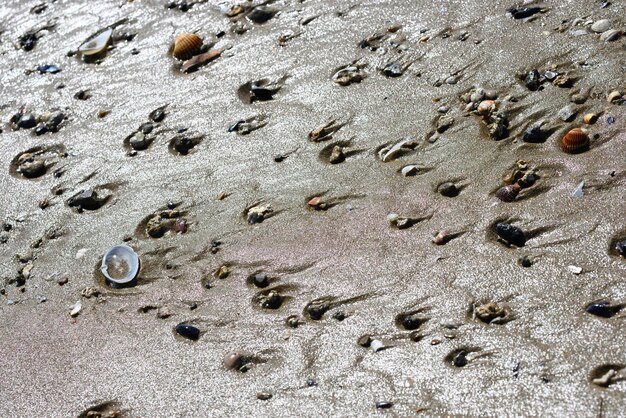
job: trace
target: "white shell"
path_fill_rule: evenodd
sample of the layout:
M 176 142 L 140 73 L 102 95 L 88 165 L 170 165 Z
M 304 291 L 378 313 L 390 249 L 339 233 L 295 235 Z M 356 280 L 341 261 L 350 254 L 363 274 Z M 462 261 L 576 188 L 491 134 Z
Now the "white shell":
M 84 42 L 81 45 L 78 49 L 79 52 L 84 55 L 95 55 L 103 51 L 107 47 L 113 31 L 113 29 L 109 28 L 96 35 L 89 38 Z
M 100 270 L 105 277 L 112 282 L 119 284 L 122 284 L 130 282 L 137 276 L 140 265 L 139 258 L 132 248 L 126 245 L 122 244 L 110 248 L 105 254 L 103 258 Z
M 386 346 L 384 344 L 381 340 L 372 340 L 370 344 L 370 348 L 375 352 L 377 352 Z

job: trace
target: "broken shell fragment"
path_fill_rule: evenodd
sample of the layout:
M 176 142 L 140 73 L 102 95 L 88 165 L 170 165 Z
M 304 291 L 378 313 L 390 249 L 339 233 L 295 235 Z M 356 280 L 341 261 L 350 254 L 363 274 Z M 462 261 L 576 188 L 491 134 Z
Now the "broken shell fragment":
M 491 114 L 492 112 L 496 110 L 496 105 L 495 101 L 491 100 L 485 100 L 480 102 L 477 109 L 478 114 L 482 115 L 483 116 L 487 116 Z
M 125 284 L 134 280 L 139 272 L 140 265 L 140 261 L 138 256 L 132 248 L 124 244 L 120 244 L 110 248 L 105 254 L 102 260 L 100 270 L 107 280 L 119 284 Z
M 78 49 L 78 52 L 85 56 L 91 56 L 99 54 L 104 51 L 107 47 L 110 41 L 113 30 L 112 28 L 107 28 L 101 32 L 96 34 L 92 36 L 82 43 Z
M 183 32 L 177 36 L 174 43 L 173 56 L 180 60 L 185 60 L 189 59 L 195 55 L 199 52 L 203 42 L 201 38 L 197 34 Z
M 181 68 L 181 72 L 185 73 L 189 73 L 195 71 L 204 65 L 214 60 L 220 56 L 221 52 L 218 50 L 212 50 L 195 56 L 188 60 L 183 64 Z

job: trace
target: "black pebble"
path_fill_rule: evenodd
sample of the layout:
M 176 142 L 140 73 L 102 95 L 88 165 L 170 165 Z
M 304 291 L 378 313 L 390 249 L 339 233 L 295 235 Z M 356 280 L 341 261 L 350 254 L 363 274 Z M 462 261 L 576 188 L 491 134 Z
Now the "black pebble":
M 524 247 L 526 239 L 524 234 L 521 229 L 509 224 L 505 223 L 498 223 L 496 226 L 496 231 L 499 237 L 501 238 L 509 244 L 519 247 Z
M 525 84 L 526 86 L 529 90 L 534 91 L 538 90 L 541 85 L 541 77 L 539 73 L 536 69 L 535 69 L 531 71 L 526 75 Z
M 612 306 L 605 302 L 595 303 L 589 304 L 586 308 L 586 312 L 593 315 L 599 316 L 605 318 L 609 318 L 613 316 L 619 312 L 620 307 L 616 306 Z
M 175 331 L 180 335 L 186 338 L 194 341 L 199 339 L 200 334 L 200 330 L 197 328 L 191 325 L 184 324 L 180 324 L 176 326 Z
M 392 402 L 384 401 L 380 401 L 376 402 L 376 408 L 379 409 L 388 409 L 392 407 L 393 405 L 393 403 Z
M 617 243 L 615 248 L 619 254 L 623 257 L 626 257 L 626 240 L 624 240 Z
M 35 116 L 31 113 L 25 113 L 20 116 L 18 121 L 17 124 L 18 127 L 24 129 L 30 129 L 36 126 L 37 122 Z
M 345 313 L 341 311 L 338 311 L 333 314 L 333 318 L 338 321 L 343 321 L 346 317 Z
M 523 8 L 518 8 L 510 9 L 509 12 L 514 19 L 523 19 L 531 16 L 542 11 L 540 7 L 521 7 Z
M 310 378 L 308 380 L 307 378 L 306 384 L 307 386 L 312 387 L 317 386 L 317 382 L 314 379 Z
M 275 15 L 275 11 L 269 8 L 262 6 L 258 6 L 249 13 L 247 17 L 252 21 L 256 23 L 263 23 L 269 20 Z
M 40 135 L 42 135 L 48 132 L 48 129 L 46 125 L 44 124 L 40 124 L 36 127 L 35 132 L 35 134 L 39 136 Z
M 166 115 L 164 107 L 163 107 L 156 109 L 150 113 L 149 117 L 152 121 L 156 122 L 160 122 L 164 119 Z
M 462 351 L 455 355 L 452 361 L 453 365 L 457 367 L 463 367 L 467 365 L 468 361 L 466 357 L 466 353 Z
M 32 50 L 35 46 L 37 41 L 37 37 L 35 33 L 29 32 L 20 37 L 19 41 L 20 45 L 20 46 L 23 50 L 28 51 Z
M 268 286 L 269 285 L 269 281 L 267 275 L 263 273 L 259 273 L 254 275 L 253 279 L 253 283 L 256 287 L 263 288 Z

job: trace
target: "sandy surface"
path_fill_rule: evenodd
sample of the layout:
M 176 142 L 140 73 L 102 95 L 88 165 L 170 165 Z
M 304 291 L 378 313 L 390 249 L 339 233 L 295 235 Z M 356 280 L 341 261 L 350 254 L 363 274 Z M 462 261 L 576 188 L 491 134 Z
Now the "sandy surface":
M 109 414 L 127 417 L 456 415 L 475 416 L 619 416 L 626 408 L 625 388 L 626 340 L 624 310 L 607 319 L 584 312 L 587 303 L 604 299 L 615 305 L 626 303 L 626 260 L 612 250 L 616 241 L 625 239 L 626 106 L 607 103 L 607 93 L 625 88 L 626 38 L 606 43 L 588 29 L 590 22 L 606 18 L 614 29 L 623 29 L 626 4 L 618 0 L 603 10 L 599 1 L 563 0 L 542 3 L 547 9 L 529 21 L 509 18 L 509 1 L 278 1 L 270 5 L 280 12 L 264 25 L 225 16 L 227 2 L 196 3 L 188 12 L 164 8 L 165 1 L 56 1 L 40 14 L 28 13 L 37 1 L 7 0 L 0 5 L 2 88 L 0 150 L 0 220 L 11 226 L 0 249 L 0 394 L 0 417 L 75 417 L 106 401 Z M 105 250 L 124 241 L 138 252 L 143 266 L 135 287 L 110 289 L 96 272 Z M 509 135 L 497 142 L 489 138 L 479 117 L 465 111 L 459 96 L 478 86 L 498 92 L 497 107 L 509 117 Z M 196 72 L 182 75 L 168 51 L 176 34 L 194 30 L 223 54 Z M 133 39 L 116 41 L 99 64 L 89 64 L 69 55 L 91 34 L 125 18 L 113 34 L 137 34 Z M 68 115 L 57 132 L 36 136 L 32 129 L 11 130 L 9 119 L 23 107 L 39 116 L 58 108 Z M 188 232 L 155 239 L 145 235 L 146 220 L 172 202 L 189 223 Z M 540 178 L 509 204 L 493 196 L 519 160 L 525 160 Z M 601 115 L 589 129 L 591 149 L 570 156 L 559 149 L 560 138 L 590 111 Z M 150 147 L 130 157 L 124 142 L 157 108 L 167 105 L 165 120 L 155 125 Z M 30 180 L 15 171 L 16 156 L 34 147 L 47 149 L 47 174 Z M 285 81 L 271 102 L 243 103 L 239 86 L 265 78 Z M 517 76 L 533 69 L 543 72 L 552 67 L 572 79 L 572 87 L 556 87 L 547 80 L 539 91 L 530 91 Z M 88 186 L 109 198 L 101 208 L 80 213 L 66 201 Z M 495 238 L 495 223 L 507 221 L 522 229 L 529 238 L 523 247 L 506 246 Z M 472 307 L 493 301 L 507 311 L 506 322 L 487 324 L 474 317 Z M 362 65 L 363 81 L 344 87 L 332 82 L 333 73 L 356 60 Z M 177 155 L 167 147 L 180 128 L 203 139 L 186 155 Z M 524 128 L 542 119 L 553 129 L 544 143 L 522 142 Z M 234 121 L 264 115 L 268 124 L 244 136 L 226 130 Z M 57 18 L 55 29 L 41 31 L 32 52 L 14 47 L 20 36 Z M 334 119 L 345 124 L 324 142 L 309 142 L 308 133 Z M 573 121 L 564 122 L 556 115 L 576 92 L 586 97 Z M 250 368 L 246 373 L 224 368 L 222 358 L 234 350 L 246 354 Z M 274 215 L 253 226 L 246 221 L 246 209 L 259 204 L 271 206 Z M 595 369 L 607 365 L 619 373 L 607 389 L 591 383 Z M 399 157 L 382 162 L 377 151 L 409 137 L 410 144 Z M 259 294 L 274 289 L 284 298 L 279 309 L 262 309 Z M 194 324 L 202 333 L 198 341 L 185 340 L 173 331 L 179 323 Z M 378 71 L 390 61 L 409 66 L 401 77 L 389 78 Z M 319 299 L 330 303 L 319 321 L 308 317 L 306 306 Z M 386 220 L 389 213 L 416 219 L 411 228 L 396 229 Z M 455 122 L 444 133 L 434 133 L 442 105 Z M 434 245 L 430 239 L 441 229 L 460 234 L 443 246 Z M 272 283 L 263 290 L 250 285 L 248 276 L 264 271 Z M 397 316 L 417 312 L 418 329 L 404 330 Z M 441 196 L 436 187 L 450 180 L 461 190 L 457 197 Z M 366 334 L 388 346 L 377 352 L 356 343 Z M 386 34 L 375 52 L 358 44 L 374 33 Z M 333 143 L 345 146 L 345 162 L 328 164 Z M 55 64 L 63 70 L 56 74 L 27 73 L 42 64 Z M 310 210 L 305 202 L 323 194 L 328 210 Z M 420 168 L 417 176 L 405 177 L 398 171 L 412 163 Z M 457 349 L 466 352 L 467 365 L 452 365 Z M 572 197 L 573 190 L 584 179 L 584 197 Z M 83 310 L 73 319 L 69 310 L 80 299 Z M 214 277 L 223 264 L 231 271 L 225 279 Z M 295 314 L 300 325 L 292 329 L 284 321 Z M 87 101 L 73 97 L 80 89 L 90 92 Z M 249 29 L 241 35 L 232 32 L 241 22 Z M 391 409 L 376 409 L 379 401 L 393 402 Z M 80 296 L 86 288 L 96 288 L 98 295 Z M 280 34 L 296 35 L 279 46 Z M 522 268 L 519 258 L 527 257 L 533 265 Z M 385 32 L 392 24 L 401 27 L 395 34 Z M 273 396 L 268 400 L 256 399 L 263 391 Z M 214 254 L 211 241 L 222 242 Z

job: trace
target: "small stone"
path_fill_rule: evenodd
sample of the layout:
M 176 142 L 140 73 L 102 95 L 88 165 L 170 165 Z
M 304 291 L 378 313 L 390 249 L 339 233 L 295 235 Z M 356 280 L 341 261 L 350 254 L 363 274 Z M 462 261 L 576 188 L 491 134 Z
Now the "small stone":
M 571 265 L 570 264 L 567 268 L 569 272 L 576 275 L 580 274 L 583 270 L 582 268 L 577 266 Z
M 531 267 L 532 265 L 532 261 L 527 257 L 525 256 L 518 259 L 518 261 L 519 265 L 525 268 Z
M 200 335 L 200 330 L 192 325 L 184 324 L 178 324 L 175 328 L 176 333 L 187 339 L 195 341 L 199 339 Z
M 393 403 L 392 402 L 384 401 L 380 401 L 376 402 L 376 408 L 379 409 L 388 409 L 392 407 L 393 405 Z
M 68 283 L 69 279 L 65 276 L 63 276 L 57 279 L 57 284 L 61 286 L 62 286 Z
M 602 33 L 610 29 L 611 24 L 610 20 L 606 19 L 602 19 L 597 21 L 592 24 L 591 29 L 593 31 L 597 33 Z
M 264 273 L 258 273 L 253 276 L 253 280 L 252 281 L 255 286 L 259 288 L 264 288 L 268 286 L 269 284 L 269 280 L 266 274 Z
M 570 98 L 571 102 L 575 103 L 576 104 L 582 104 L 586 102 L 587 98 L 587 96 L 583 94 L 580 94 L 576 93 L 578 94 L 573 94 Z
M 370 336 L 366 334 L 366 335 L 361 336 L 357 341 L 357 344 L 361 346 L 366 348 L 370 347 L 372 340 Z
M 443 183 L 437 187 L 437 192 L 446 197 L 453 197 L 458 196 L 459 192 L 459 191 L 455 184 L 450 182 L 446 182 L 444 183 Z
M 266 22 L 272 18 L 276 14 L 275 10 L 265 6 L 256 6 L 247 16 L 248 19 L 255 23 L 262 23 Z
M 436 129 L 438 133 L 442 133 L 449 129 L 453 124 L 455 119 L 449 116 L 443 116 L 438 119 Z
M 271 393 L 267 392 L 260 392 L 255 396 L 260 400 L 267 400 L 271 399 L 273 395 Z
M 451 238 L 451 237 L 448 231 L 443 230 L 438 233 L 432 238 L 432 242 L 437 245 L 443 245 L 447 243 Z
M 539 73 L 536 69 L 534 69 L 527 73 L 524 82 L 526 86 L 529 90 L 534 91 L 538 90 L 541 85 L 541 77 Z
M 565 122 L 569 122 L 569 121 L 573 120 L 577 113 L 574 109 L 572 105 L 567 105 L 558 112 L 557 115 L 559 118 Z
M 345 160 L 345 156 L 343 150 L 343 148 L 339 146 L 334 146 L 332 150 L 331 154 L 329 158 L 329 162 L 332 164 L 337 164 L 342 162 Z

